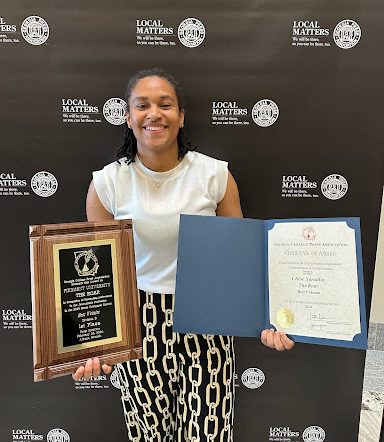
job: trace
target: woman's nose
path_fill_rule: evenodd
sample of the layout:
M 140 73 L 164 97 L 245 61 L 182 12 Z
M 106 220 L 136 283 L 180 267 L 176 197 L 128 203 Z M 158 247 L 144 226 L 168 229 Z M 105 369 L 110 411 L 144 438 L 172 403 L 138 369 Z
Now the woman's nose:
M 153 119 L 151 120 L 156 119 L 161 117 L 161 111 L 160 107 L 156 105 L 153 105 L 148 109 L 147 118 Z

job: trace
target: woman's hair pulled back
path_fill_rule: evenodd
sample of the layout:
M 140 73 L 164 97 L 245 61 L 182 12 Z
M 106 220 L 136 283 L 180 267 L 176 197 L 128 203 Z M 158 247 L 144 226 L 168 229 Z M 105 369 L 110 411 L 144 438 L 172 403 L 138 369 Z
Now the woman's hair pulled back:
M 148 69 L 144 69 L 139 71 L 129 79 L 126 87 L 125 96 L 125 100 L 128 107 L 132 92 L 137 83 L 142 79 L 153 76 L 157 76 L 164 79 L 170 83 L 174 89 L 177 97 L 179 108 L 181 111 L 185 111 L 185 100 L 183 92 L 178 82 L 175 77 L 164 69 L 159 67 Z M 135 157 L 137 153 L 137 141 L 132 129 L 129 128 L 125 121 L 123 144 L 118 149 L 114 158 L 118 161 L 125 156 L 127 164 L 135 161 Z M 183 128 L 180 128 L 177 136 L 178 148 L 178 159 L 181 160 L 189 150 L 194 150 L 186 136 Z

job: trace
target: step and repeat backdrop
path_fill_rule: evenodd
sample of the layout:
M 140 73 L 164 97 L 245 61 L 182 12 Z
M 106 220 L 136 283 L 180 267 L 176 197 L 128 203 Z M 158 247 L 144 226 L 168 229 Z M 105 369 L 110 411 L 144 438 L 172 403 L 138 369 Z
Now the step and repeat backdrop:
M 167 1 L 113 0 L 107 4 L 99 0 L 69 1 L 5 1 L 0 12 L 0 50 L 1 54 L 0 111 L 1 139 L 0 163 L 1 251 L 0 335 L 2 354 L 0 385 L 2 404 L 0 439 L 5 442 L 26 441 L 62 442 L 127 440 L 116 372 L 87 381 L 75 382 L 68 376 L 34 384 L 33 379 L 28 225 L 85 221 L 85 198 L 92 172 L 111 162 L 122 140 L 125 107 L 124 90 L 129 77 L 140 69 L 160 66 L 172 72 L 182 83 L 187 99 L 186 130 L 193 145 L 201 152 L 227 161 L 238 183 L 245 217 L 259 218 L 357 216 L 361 217 L 366 303 L 369 312 L 383 183 L 382 82 L 384 65 L 382 60 L 384 4 L 380 1 L 341 0 L 333 4 L 312 0 Z M 290 352 L 279 353 L 262 346 L 257 339 L 237 339 L 235 441 L 240 442 L 357 442 L 365 357 L 365 351 L 299 344 Z

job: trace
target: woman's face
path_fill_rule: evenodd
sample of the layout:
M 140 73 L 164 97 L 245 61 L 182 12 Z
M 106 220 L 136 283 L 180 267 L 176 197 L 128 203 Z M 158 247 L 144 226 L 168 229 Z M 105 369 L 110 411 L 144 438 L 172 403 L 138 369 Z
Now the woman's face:
M 177 97 L 173 86 L 166 80 L 157 76 L 151 76 L 139 80 L 133 89 L 131 95 L 128 105 L 127 120 L 128 126 L 131 127 L 137 140 L 138 153 L 143 153 L 147 152 L 158 153 L 168 150 L 177 149 L 177 136 L 180 128 L 184 123 L 184 111 L 180 110 Z

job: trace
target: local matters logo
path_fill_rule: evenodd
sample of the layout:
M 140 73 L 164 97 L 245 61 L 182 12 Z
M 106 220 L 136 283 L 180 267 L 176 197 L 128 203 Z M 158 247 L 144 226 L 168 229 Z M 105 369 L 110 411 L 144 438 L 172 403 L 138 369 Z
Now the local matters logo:
M 17 27 L 15 24 L 7 23 L 4 17 L 0 17 L 0 31 L 1 33 L 10 32 L 14 33 L 17 31 Z
M 318 426 L 311 426 L 306 428 L 302 433 L 296 430 L 292 430 L 290 426 L 274 426 L 269 428 L 269 436 L 268 440 L 271 442 L 297 442 L 301 441 L 308 442 L 324 442 L 326 437 L 324 429 Z
M 202 44 L 203 40 L 204 42 L 206 32 L 203 23 L 199 20 L 195 18 L 187 18 L 181 22 L 178 28 L 178 37 L 181 43 L 185 46 L 189 48 L 194 48 Z
M 6 309 L 2 309 L 3 329 L 7 330 L 26 329 L 30 329 L 32 326 L 32 315 L 24 309 L 8 308 L 4 308 Z
M 50 430 L 47 435 L 47 442 L 70 442 L 70 437 L 68 433 L 63 429 L 57 428 L 53 428 L 55 429 Z
M 362 33 L 360 26 L 356 21 L 349 19 L 345 19 L 338 22 L 332 31 L 329 26 L 325 26 L 317 19 L 299 19 L 293 20 L 292 33 L 292 46 L 301 47 L 310 47 L 314 48 L 325 47 L 331 47 L 333 36 L 333 41 L 340 49 L 350 49 L 357 45 L 360 40 Z
M 346 178 L 339 174 L 331 174 L 322 179 L 320 187 L 316 180 L 312 179 L 306 175 L 291 175 L 287 174 L 282 176 L 282 181 L 281 196 L 285 198 L 318 198 L 321 192 L 324 197 L 331 200 L 337 200 L 343 198 L 346 194 L 348 190 L 348 182 Z
M 330 33 L 330 29 L 322 25 L 319 20 L 294 20 L 292 30 L 292 46 L 301 47 L 331 47 Z
M 40 46 L 47 42 L 50 34 L 50 31 L 48 23 L 43 17 L 36 15 L 32 15 L 25 18 L 20 25 L 16 24 L 12 19 L 4 17 L 0 17 L 0 43 L 12 44 L 19 43 L 23 41 L 18 38 L 20 33 L 26 43 L 35 46 Z
M 85 98 L 63 98 L 62 101 L 62 112 L 73 113 L 71 112 L 80 113 L 98 113 L 99 111 L 99 107 L 97 106 L 90 106 Z
M 47 41 L 50 33 L 48 24 L 45 19 L 37 15 L 33 15 L 26 18 L 21 25 L 21 32 L 23 37 L 29 44 L 34 45 L 41 45 Z
M 17 25 L 13 23 L 8 23 L 5 17 L 0 17 L 0 43 L 20 43 L 20 39 L 18 37 Z
M 241 104 L 236 100 L 216 100 L 212 102 L 212 125 L 226 125 L 249 126 L 252 120 L 258 126 L 266 128 L 273 125 L 277 120 L 279 116 L 279 108 L 276 102 L 269 98 L 265 98 L 257 101 L 253 106 L 250 112 L 249 112 L 248 108 Z
M 137 35 L 173 35 L 174 31 L 173 27 L 169 27 L 164 25 L 162 19 L 136 19 L 136 29 Z
M 276 122 L 278 118 L 279 114 L 279 109 L 277 104 L 273 100 L 266 98 L 268 99 L 263 99 L 258 101 L 254 106 L 252 110 L 252 118 L 256 124 L 262 127 L 266 127 L 270 126 Z
M 127 103 L 123 99 L 116 97 L 108 98 L 102 106 L 95 104 L 94 100 L 83 97 L 65 97 L 67 98 L 62 98 L 60 103 L 63 123 L 67 124 L 92 123 L 101 123 L 102 121 L 101 116 L 102 114 L 107 122 L 115 126 L 124 124 L 126 120 Z
M 45 171 L 40 171 L 33 176 L 31 180 L 31 188 L 38 196 L 43 197 L 49 197 L 53 195 L 57 191 L 58 185 L 57 179 L 52 173 Z
M 331 174 L 326 177 L 322 182 L 321 186 L 321 190 L 324 196 L 329 199 L 333 200 L 337 200 L 343 197 L 347 193 L 348 189 L 348 183 L 345 177 L 339 174 Z
M 18 179 L 15 173 L 6 173 L 2 172 L 4 173 L 0 173 L 0 186 L 3 187 L 26 187 L 27 185 L 27 180 L 23 179 Z
M 104 104 L 103 109 L 103 114 L 105 118 L 110 124 L 115 125 L 121 125 L 125 123 L 125 116 L 127 109 L 127 103 L 123 99 L 115 97 L 117 98 L 111 98 L 107 100 Z
M 79 98 L 71 97 L 63 98 L 61 100 L 62 119 L 63 123 L 101 123 L 99 106 L 91 104 L 89 104 L 87 99 L 83 97 Z
M 343 20 L 337 24 L 334 30 L 333 35 L 334 40 L 337 46 L 343 49 L 348 49 L 352 48 L 357 45 L 360 40 L 361 34 L 361 29 L 357 22 L 353 20 Z
M 42 441 L 45 439 L 43 434 L 39 434 L 35 433 L 35 431 L 31 429 L 25 429 L 20 428 L 16 429 L 12 429 L 12 441 L 22 442 L 37 441 Z
M 32 315 L 27 313 L 24 309 L 3 309 L 2 311 L 3 321 L 31 321 L 32 319 Z
M 258 368 L 256 368 L 252 367 L 247 369 L 242 373 L 241 380 L 244 386 L 250 389 L 256 389 L 260 387 L 264 384 L 265 380 L 265 375 L 263 371 Z
M 296 439 L 300 437 L 300 433 L 301 432 L 292 430 L 289 426 L 279 427 L 275 426 L 277 427 L 270 427 L 269 430 L 269 440 L 270 442 L 287 441 L 287 442 L 292 440 L 292 438 Z
M 136 44 L 143 46 L 176 46 L 174 27 L 168 25 L 164 23 L 162 19 L 154 18 L 147 19 L 142 18 L 136 20 Z
M 299 21 L 293 20 L 293 36 L 329 36 L 330 32 L 329 28 L 322 28 L 318 20 L 297 20 Z
M 212 125 L 249 125 L 248 110 L 247 108 L 242 106 L 236 101 L 226 101 L 218 100 L 212 102 Z
M 165 23 L 162 18 L 140 18 L 136 19 L 136 45 L 153 47 L 154 46 L 162 47 L 167 46 L 176 46 L 177 42 L 177 38 L 182 45 L 188 48 L 195 48 L 201 45 L 205 39 L 206 33 L 205 26 L 199 19 L 192 17 L 187 18 L 183 20 L 176 26 L 173 24 Z
M 38 172 L 33 175 L 30 181 L 30 189 L 29 189 L 29 180 L 25 179 L 25 177 L 21 177 L 15 172 L 10 172 L 0 172 L 0 197 L 22 197 L 31 196 L 29 191 L 31 189 L 35 194 L 41 197 L 49 197 L 53 195 L 58 188 L 58 182 L 56 178 L 52 173 L 45 171 Z
M 307 428 L 306 428 L 303 433 L 303 438 L 304 442 L 322 442 L 325 440 L 326 436 L 324 429 L 318 426 L 311 426 Z
M 23 442 L 37 441 L 41 441 L 45 440 L 44 434 L 37 434 L 34 430 L 30 429 L 22 429 L 12 429 L 12 441 Z M 46 440 L 48 442 L 70 442 L 70 437 L 67 431 L 63 429 L 58 428 L 54 428 L 47 433 Z

